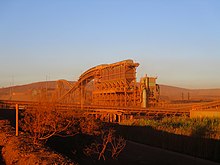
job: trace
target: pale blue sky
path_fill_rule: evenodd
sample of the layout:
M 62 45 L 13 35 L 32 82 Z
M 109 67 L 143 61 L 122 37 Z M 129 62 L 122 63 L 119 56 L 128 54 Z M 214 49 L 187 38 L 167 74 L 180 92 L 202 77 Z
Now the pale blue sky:
M 35 1 L 25 0 L 15 1 L 1 0 L 0 6 L 0 87 L 20 84 L 24 84 L 38 81 L 51 80 L 63 79 L 72 80 L 77 80 L 80 74 L 91 67 L 104 63 L 111 63 L 127 59 L 132 59 L 140 63 L 137 72 L 138 79 L 146 73 L 151 76 L 158 76 L 158 83 L 188 88 L 220 88 L 220 0 L 87 0 L 56 0 L 39 0 Z

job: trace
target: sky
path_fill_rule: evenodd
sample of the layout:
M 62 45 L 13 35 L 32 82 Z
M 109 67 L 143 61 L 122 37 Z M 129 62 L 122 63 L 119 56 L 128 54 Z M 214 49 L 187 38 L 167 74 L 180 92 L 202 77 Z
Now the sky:
M 187 88 L 220 88 L 220 0 L 184 0 L 180 1 L 174 0 L 65 0 L 39 0 L 35 1 L 27 0 L 0 0 L 0 87 L 6 87 L 12 85 L 18 85 L 41 81 L 64 79 L 72 81 L 77 79 L 83 72 L 90 68 L 100 64 L 107 64 L 128 59 L 132 59 L 140 64 L 137 70 L 137 81 L 145 74 L 158 77 L 157 83 Z

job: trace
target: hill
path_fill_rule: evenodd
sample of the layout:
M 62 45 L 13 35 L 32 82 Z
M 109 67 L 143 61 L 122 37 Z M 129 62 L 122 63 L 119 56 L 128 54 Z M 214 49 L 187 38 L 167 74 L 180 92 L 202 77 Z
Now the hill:
M 210 101 L 218 99 L 220 99 L 220 89 L 189 89 L 176 87 L 172 86 L 164 85 L 160 85 L 160 94 L 162 99 L 167 100 L 205 100 Z
M 188 89 L 165 85 L 160 85 L 160 91 L 161 99 L 167 101 L 190 100 L 205 100 L 210 101 L 218 99 L 220 99 L 220 89 Z M 35 99 L 37 94 L 38 94 L 46 89 L 50 92 L 54 90 L 56 87 L 56 81 L 48 81 L 46 82 L 37 82 L 29 84 L 23 85 L 15 86 L 4 88 L 0 88 L 0 99 L 3 100 L 11 100 L 9 99 L 16 100 L 33 100 Z
M 29 84 L 23 85 L 14 86 L 5 88 L 1 88 L 0 91 L 0 99 L 3 100 L 11 100 L 9 99 L 16 100 L 24 100 L 29 101 L 34 100 L 36 95 L 40 93 L 42 91 L 46 89 L 50 90 L 54 90 L 56 86 L 56 81 L 49 81 L 45 82 L 37 82 Z

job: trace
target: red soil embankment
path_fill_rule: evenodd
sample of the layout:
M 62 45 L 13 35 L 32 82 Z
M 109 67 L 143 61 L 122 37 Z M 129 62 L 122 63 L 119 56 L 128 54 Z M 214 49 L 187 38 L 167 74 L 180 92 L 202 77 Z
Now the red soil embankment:
M 20 136 L 16 138 L 14 129 L 10 126 L 8 121 L 6 120 L 0 120 L 0 146 L 3 146 L 2 151 L 2 156 L 6 164 L 16 164 L 20 165 L 29 164 L 43 164 L 47 165 L 52 164 L 77 164 L 72 162 L 67 158 L 61 155 L 56 153 L 48 148 L 46 148 L 42 145 L 36 146 L 38 145 L 33 145 L 33 144 L 30 139 L 23 134 L 19 135 Z

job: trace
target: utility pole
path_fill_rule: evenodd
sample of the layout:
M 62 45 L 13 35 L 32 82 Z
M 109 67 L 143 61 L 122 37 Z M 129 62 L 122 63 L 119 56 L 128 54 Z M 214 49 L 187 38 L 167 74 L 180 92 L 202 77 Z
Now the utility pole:
M 82 85 L 83 85 L 81 81 L 80 84 L 80 108 L 83 109 L 83 90 L 82 87 L 83 89 Z M 81 69 L 80 72 L 81 76 L 83 72 Z
M 14 76 L 13 74 L 10 82 L 10 100 L 12 100 L 13 92 L 14 80 Z
M 182 102 L 184 99 L 184 93 L 182 91 Z
M 18 136 L 18 125 L 19 121 L 17 120 L 19 120 L 18 113 L 19 108 L 17 103 L 16 106 L 16 136 Z
M 11 83 L 12 84 L 10 79 L 9 86 L 9 100 L 11 100 L 12 96 L 12 92 L 11 85 L 12 87 Z

